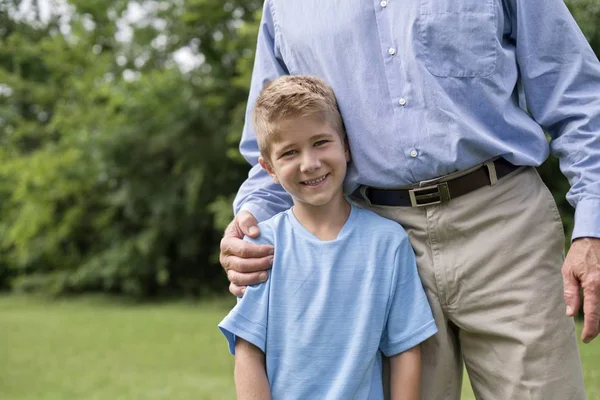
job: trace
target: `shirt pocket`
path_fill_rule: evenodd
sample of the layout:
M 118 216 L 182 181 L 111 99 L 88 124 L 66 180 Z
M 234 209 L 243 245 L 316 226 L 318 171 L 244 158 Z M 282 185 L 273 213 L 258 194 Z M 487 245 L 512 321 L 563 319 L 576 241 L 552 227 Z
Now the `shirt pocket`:
M 421 0 L 418 21 L 418 28 L 420 55 L 424 61 L 426 67 L 432 75 L 440 77 L 481 77 L 489 75 L 495 70 L 497 56 L 496 11 L 494 0 Z

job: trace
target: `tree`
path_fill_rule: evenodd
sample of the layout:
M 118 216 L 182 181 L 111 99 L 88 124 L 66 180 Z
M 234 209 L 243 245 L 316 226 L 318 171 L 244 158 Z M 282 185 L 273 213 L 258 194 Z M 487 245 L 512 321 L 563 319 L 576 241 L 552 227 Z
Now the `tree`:
M 10 94 L 3 97 L 0 107 L 4 129 L 0 169 L 1 180 L 0 249 L 4 278 L 11 277 L 12 287 L 49 290 L 54 293 L 87 290 L 107 290 L 141 296 L 160 292 L 175 291 L 198 294 L 202 287 L 214 286 L 214 279 L 223 278 L 214 257 L 222 229 L 214 223 L 231 217 L 231 199 L 245 168 L 233 149 L 239 135 L 248 76 L 244 71 L 251 57 L 255 33 L 244 24 L 255 20 L 259 2 L 228 2 L 188 1 L 177 5 L 147 1 L 141 9 L 149 11 L 141 20 L 134 22 L 129 40 L 119 39 L 119 26 L 137 2 L 107 1 L 71 1 L 71 17 L 66 30 L 64 17 L 56 16 L 44 23 L 19 22 L 4 13 L 7 28 L 1 32 L 0 76 Z M 202 60 L 198 67 L 186 72 L 174 60 L 184 50 Z
M 170 293 L 201 294 L 208 290 L 223 290 L 227 285 L 218 263 L 218 243 L 225 225 L 232 218 L 231 199 L 249 169 L 237 151 L 243 121 L 262 0 L 180 0 L 171 2 L 152 0 L 49 0 L 56 6 L 63 4 L 60 12 L 43 15 L 38 1 L 32 1 L 32 13 L 18 15 L 18 9 L 28 2 L 0 0 L 0 287 L 63 293 L 97 290 L 140 296 Z M 570 8 L 598 55 L 600 51 L 600 6 L 596 0 L 568 0 Z M 558 202 L 567 232 L 573 228 L 572 210 L 564 198 L 568 185 L 552 158 L 539 169 Z

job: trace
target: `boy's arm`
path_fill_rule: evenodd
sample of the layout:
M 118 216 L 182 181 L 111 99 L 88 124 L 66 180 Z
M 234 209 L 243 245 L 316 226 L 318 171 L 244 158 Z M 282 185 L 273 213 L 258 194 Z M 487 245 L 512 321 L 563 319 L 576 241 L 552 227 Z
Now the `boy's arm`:
M 420 391 L 421 363 L 420 347 L 417 345 L 406 351 L 395 355 L 390 358 L 390 378 L 391 400 L 418 400 Z
M 235 343 L 235 363 L 234 376 L 237 395 L 237 400 L 271 400 L 270 388 L 266 372 L 265 354 L 257 347 L 237 336 Z
M 418 274 L 415 257 L 407 235 L 404 233 L 396 251 L 394 263 L 396 267 L 394 273 L 390 306 L 388 311 L 387 322 L 380 347 L 384 355 L 390 357 L 390 387 L 392 400 L 418 400 L 420 391 L 421 369 L 421 359 L 420 344 L 435 334 L 437 330 L 430 306 Z

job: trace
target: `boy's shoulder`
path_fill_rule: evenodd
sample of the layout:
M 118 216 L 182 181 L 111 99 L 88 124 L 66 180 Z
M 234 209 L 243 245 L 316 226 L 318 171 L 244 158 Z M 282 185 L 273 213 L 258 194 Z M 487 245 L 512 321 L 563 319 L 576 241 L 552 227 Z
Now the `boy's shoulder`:
M 407 238 L 408 236 L 405 230 L 398 222 L 385 218 L 370 210 L 365 209 L 358 206 L 352 206 L 356 208 L 357 212 L 356 224 L 360 227 L 363 232 L 370 235 L 377 233 L 384 235 L 390 235 L 395 236 L 401 239 Z
M 268 219 L 259 223 L 259 227 L 262 231 L 263 228 L 271 232 L 276 231 L 282 226 L 286 226 L 286 225 L 290 224 L 289 218 L 289 214 L 292 210 L 290 209 L 279 212 Z

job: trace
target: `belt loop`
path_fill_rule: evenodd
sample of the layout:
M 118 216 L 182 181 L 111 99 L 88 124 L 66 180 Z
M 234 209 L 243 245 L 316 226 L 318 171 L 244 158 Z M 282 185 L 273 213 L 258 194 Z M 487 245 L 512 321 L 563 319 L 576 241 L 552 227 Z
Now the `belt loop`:
M 367 206 L 372 206 L 372 204 L 369 198 L 368 197 L 366 192 L 368 188 L 369 187 L 365 185 L 361 185 L 359 189 L 359 191 L 362 197 L 366 202 L 369 205 Z
M 495 166 L 494 161 L 490 160 L 491 161 L 487 161 L 484 163 L 487 168 L 490 180 L 490 185 L 493 186 L 497 183 L 498 180 Z

